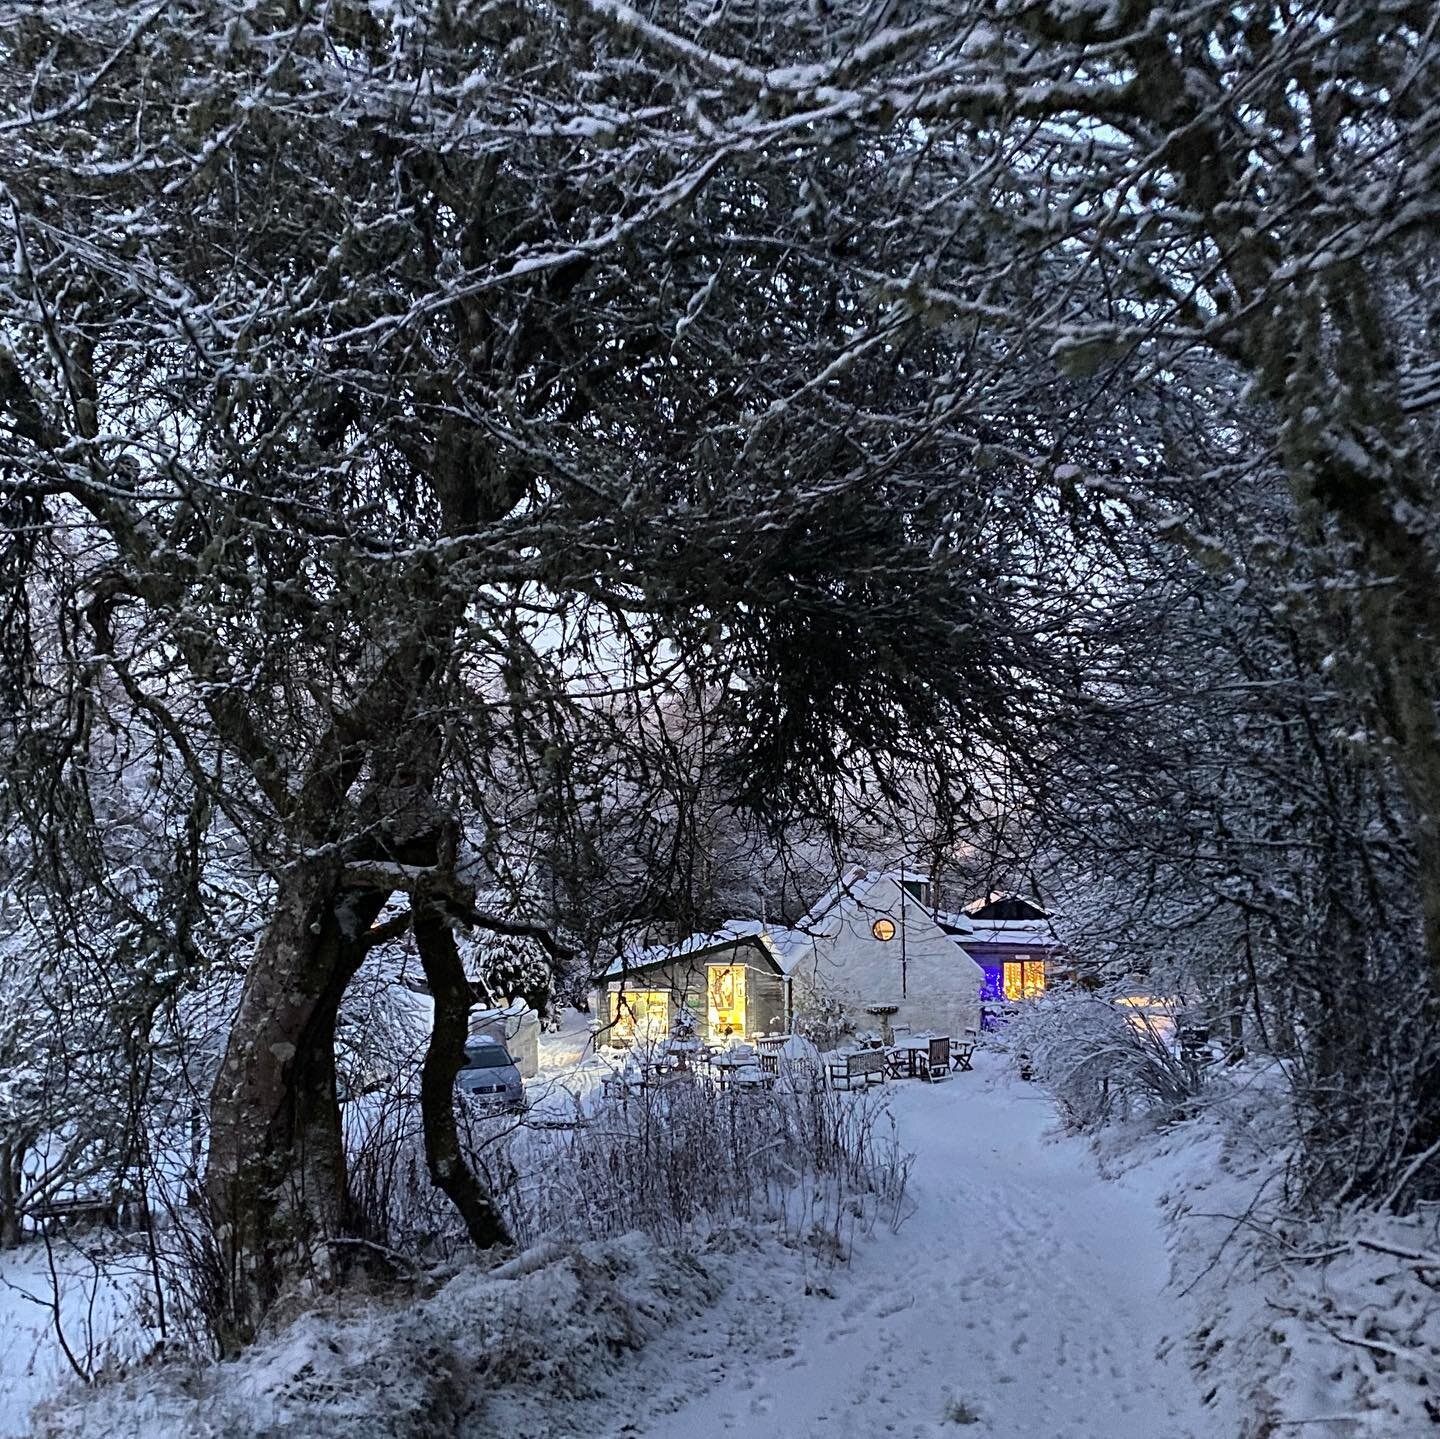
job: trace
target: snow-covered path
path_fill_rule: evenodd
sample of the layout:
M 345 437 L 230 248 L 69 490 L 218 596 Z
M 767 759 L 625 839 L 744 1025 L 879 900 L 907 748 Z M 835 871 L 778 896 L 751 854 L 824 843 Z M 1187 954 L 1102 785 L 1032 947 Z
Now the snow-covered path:
M 1217 1417 L 1203 1411 L 1183 1359 L 1163 1342 L 1183 1325 L 1162 1292 L 1167 1266 L 1153 1197 L 1100 1177 L 1083 1143 L 1043 1138 L 1055 1117 L 1041 1091 L 974 1072 L 933 1087 L 911 1082 L 894 1086 L 892 1104 L 903 1145 L 915 1153 L 910 1214 L 897 1234 L 882 1233 L 859 1247 L 854 1262 L 834 1280 L 835 1298 L 801 1298 L 796 1332 L 779 1345 L 732 1349 L 717 1387 L 626 1431 L 648 1439 L 853 1439 L 888 1434 L 918 1439 L 967 1434 L 982 1439 L 1218 1439 Z

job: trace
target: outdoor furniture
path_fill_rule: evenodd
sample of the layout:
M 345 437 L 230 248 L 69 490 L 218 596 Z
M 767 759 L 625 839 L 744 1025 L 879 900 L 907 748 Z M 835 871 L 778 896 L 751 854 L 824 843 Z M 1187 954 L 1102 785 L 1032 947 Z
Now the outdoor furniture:
M 926 1050 L 916 1054 L 915 1061 L 923 1079 L 932 1082 L 947 1078 L 950 1072 L 951 1052 L 951 1042 L 949 1036 L 930 1036 Z
M 699 1040 L 672 1038 L 661 1045 L 660 1054 L 669 1067 L 677 1071 L 689 1071 L 701 1057 L 702 1049 Z
M 673 1056 L 662 1052 L 657 1056 L 640 1060 L 639 1083 L 641 1087 L 652 1087 L 664 1079 L 680 1071 L 682 1067 L 677 1064 Z
M 916 1078 L 921 1074 L 922 1055 L 928 1057 L 930 1036 L 922 1034 L 898 1039 L 889 1052 L 891 1074 L 895 1077 Z
M 1176 1030 L 1182 1060 L 1192 1064 L 1205 1064 L 1211 1062 L 1213 1057 L 1209 1049 L 1210 1030 L 1208 1025 L 1196 1022 L 1186 1022 L 1179 1025 Z
M 951 1039 L 950 1061 L 952 1070 L 956 1072 L 973 1070 L 972 1060 L 978 1041 L 972 1032 L 967 1032 L 964 1036 Z
M 932 1081 L 948 1076 L 951 1060 L 951 1042 L 948 1036 L 915 1035 L 897 1041 L 888 1052 L 887 1072 L 893 1077 L 917 1077 Z
M 787 1084 L 795 1092 L 818 1092 L 825 1087 L 825 1074 L 820 1064 L 808 1058 L 803 1057 L 790 1060 L 786 1066 Z
M 27 1210 L 28 1217 L 42 1226 L 48 1233 L 52 1225 L 63 1229 L 73 1222 L 78 1224 L 95 1223 L 114 1229 L 120 1228 L 127 1209 L 137 1209 L 141 1202 L 138 1196 L 128 1192 L 110 1194 L 84 1194 L 50 1199 Z
M 751 1049 L 746 1047 L 723 1051 L 713 1056 L 710 1061 L 711 1074 L 722 1090 L 738 1082 L 742 1086 L 753 1083 L 757 1078 L 766 1080 L 766 1087 L 772 1086 L 778 1075 L 778 1067 L 775 1073 L 767 1073 Z
M 827 1063 L 827 1073 L 831 1086 L 836 1089 L 852 1089 L 858 1081 L 863 1086 L 868 1086 L 872 1081 L 884 1084 L 886 1055 L 883 1051 L 867 1049 L 847 1053 Z
M 789 1035 L 760 1035 L 753 1039 L 759 1066 L 766 1074 L 778 1076 L 781 1056 Z

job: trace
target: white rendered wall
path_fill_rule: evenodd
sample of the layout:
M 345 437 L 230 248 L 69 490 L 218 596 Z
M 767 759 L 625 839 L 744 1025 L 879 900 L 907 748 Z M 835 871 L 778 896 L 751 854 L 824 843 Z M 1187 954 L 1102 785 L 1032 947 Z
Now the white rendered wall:
M 859 901 L 843 897 L 832 913 L 824 917 L 814 938 L 813 953 L 805 955 L 793 968 L 796 1008 L 804 1006 L 803 989 L 811 989 L 842 1003 L 851 1029 L 881 1029 L 881 1017 L 867 1012 L 867 1005 L 894 1004 L 898 1012 L 887 1017 L 890 1025 L 951 1034 L 979 1026 L 979 993 L 985 975 L 966 953 L 896 881 L 884 877 L 862 891 Z M 886 942 L 874 937 L 872 924 L 883 917 L 893 921 L 897 933 Z

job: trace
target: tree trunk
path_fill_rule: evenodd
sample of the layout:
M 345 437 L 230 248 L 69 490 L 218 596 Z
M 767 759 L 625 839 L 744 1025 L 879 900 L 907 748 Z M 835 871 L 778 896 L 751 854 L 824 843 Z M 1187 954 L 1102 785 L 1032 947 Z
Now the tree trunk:
M 334 1062 L 334 1031 L 341 996 L 366 952 L 362 937 L 387 899 L 383 893 L 339 891 L 332 870 L 298 866 L 282 884 L 273 916 L 250 971 L 212 1095 L 210 1151 L 206 1186 L 221 1259 L 222 1313 L 217 1317 L 222 1348 L 231 1353 L 250 1340 L 278 1299 L 297 1283 L 327 1281 L 334 1263 L 326 1242 L 348 1231 L 346 1171 Z
M 24 1149 L 23 1145 L 0 1144 L 0 1251 L 12 1249 L 20 1244 L 20 1218 L 19 1207 Z
M 423 967 L 434 1001 L 434 1024 L 421 1078 L 421 1106 L 428 1170 L 433 1183 L 445 1193 L 460 1213 L 472 1243 L 482 1250 L 511 1242 L 509 1231 L 492 1199 L 464 1158 L 455 1121 L 454 1088 L 464 1053 L 471 996 L 453 934 L 440 910 L 433 904 L 417 903 L 414 928 Z

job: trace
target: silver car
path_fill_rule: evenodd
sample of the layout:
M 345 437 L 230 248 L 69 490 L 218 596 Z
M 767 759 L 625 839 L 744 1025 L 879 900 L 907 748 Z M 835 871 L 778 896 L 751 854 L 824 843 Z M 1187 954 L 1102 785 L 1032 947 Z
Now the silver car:
M 523 1079 L 510 1054 L 502 1043 L 490 1036 L 473 1036 L 466 1041 L 464 1062 L 457 1076 L 456 1085 L 460 1091 L 476 1097 L 488 1106 L 511 1109 L 522 1109 L 525 1102 Z

